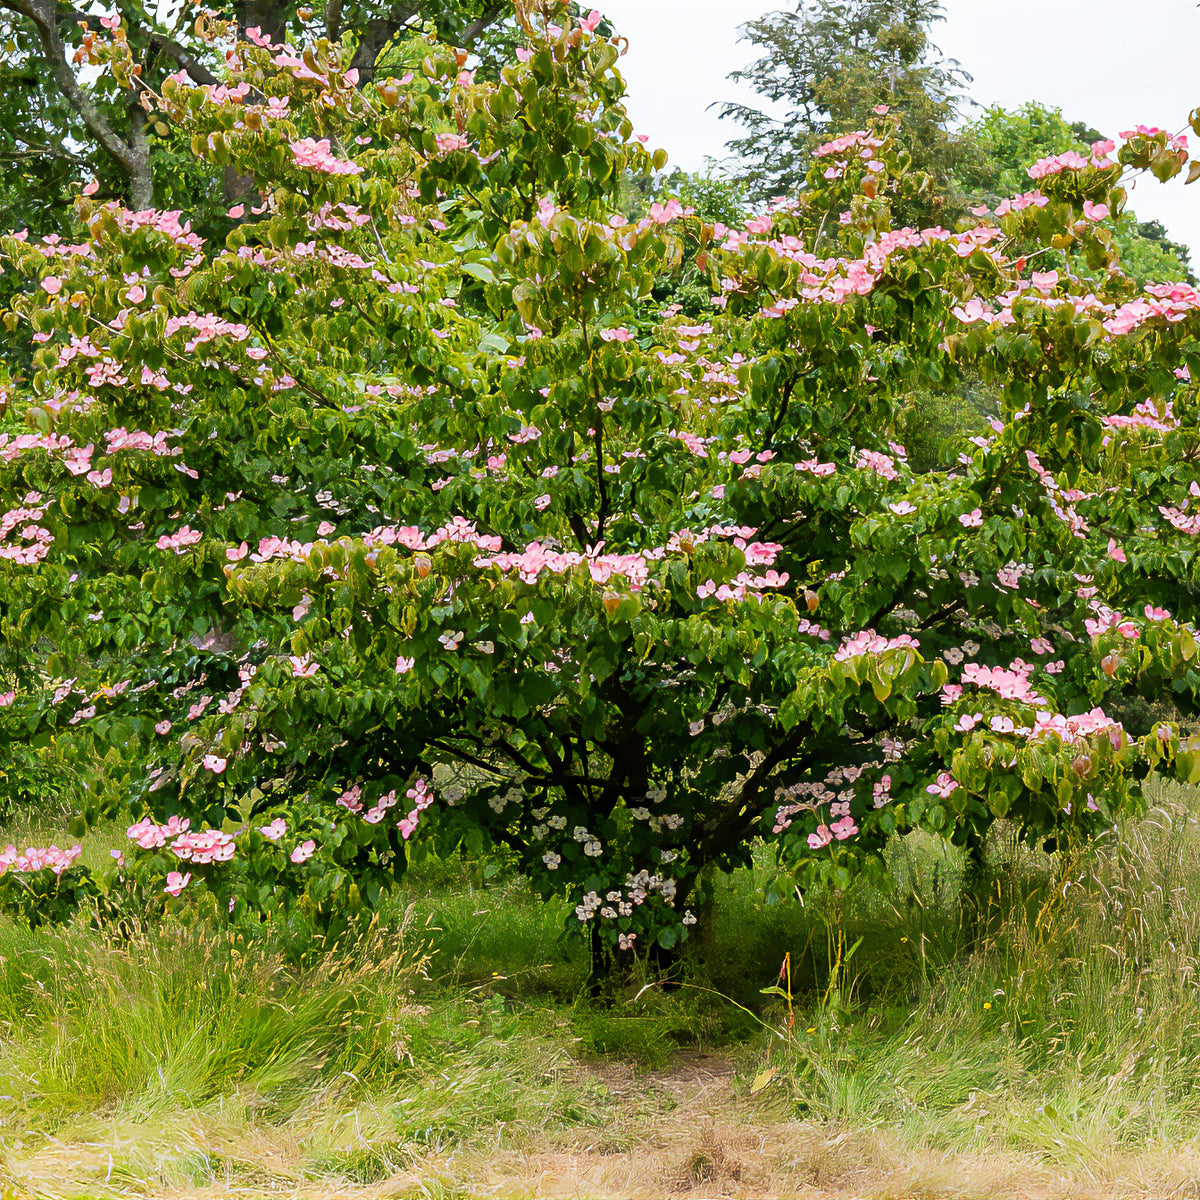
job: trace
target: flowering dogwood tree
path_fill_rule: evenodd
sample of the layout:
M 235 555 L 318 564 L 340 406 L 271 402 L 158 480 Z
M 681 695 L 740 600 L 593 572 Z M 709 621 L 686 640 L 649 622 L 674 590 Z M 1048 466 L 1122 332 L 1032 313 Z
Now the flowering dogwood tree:
M 478 84 L 455 51 L 431 44 L 420 71 L 362 89 L 338 45 L 229 44 L 220 87 L 172 79 L 144 102 L 192 134 L 196 154 L 254 178 L 259 203 L 232 208 L 225 245 L 203 244 L 182 215 L 79 200 L 80 241 L 0 239 L 5 267 L 28 282 L 7 321 L 34 330 L 37 373 L 10 393 L 0 452 L 2 636 L 28 650 L 0 700 L 0 724 L 11 743 L 53 737 L 99 769 L 93 808 L 119 798 L 139 817 L 110 880 L 95 880 L 57 848 L 0 855 L 0 896 L 11 902 L 124 886 L 147 898 L 213 893 L 221 911 L 345 914 L 373 904 L 416 844 L 504 848 L 545 894 L 569 894 L 599 944 L 672 946 L 694 920 L 687 905 L 701 869 L 742 861 L 753 837 L 768 837 L 804 882 L 844 886 L 896 832 L 921 827 L 972 845 L 1002 816 L 1037 836 L 1084 837 L 1136 799 L 1146 765 L 1200 778 L 1200 758 L 1172 721 L 1126 730 L 1111 701 L 1133 693 L 1194 707 L 1200 478 L 1194 343 L 1200 294 L 1181 284 L 1136 289 L 1112 263 L 1110 221 L 1125 171 L 1179 172 L 1185 143 L 1151 128 L 1034 166 L 1029 190 L 954 230 L 891 228 L 890 203 L 914 187 L 892 114 L 818 149 L 804 190 L 734 229 L 702 224 L 674 201 L 632 224 L 615 207 L 621 173 L 658 167 L 623 113 L 617 47 L 596 35 L 596 18 L 537 25 L 498 85 Z M 968 370 L 996 385 L 1001 407 L 947 471 L 912 472 L 895 419 L 914 384 L 951 386 Z M 714 289 L 712 317 L 696 323 L 647 301 L 656 273 L 676 260 L 684 234 L 701 240 Z M 1092 283 L 1005 252 L 1032 239 L 1086 258 Z

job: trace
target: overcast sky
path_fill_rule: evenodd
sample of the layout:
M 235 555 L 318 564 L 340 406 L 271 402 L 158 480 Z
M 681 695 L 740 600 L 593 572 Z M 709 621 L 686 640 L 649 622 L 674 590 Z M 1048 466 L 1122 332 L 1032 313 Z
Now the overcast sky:
M 945 0 L 946 21 L 933 26 L 933 41 L 973 76 L 970 93 L 977 102 L 1014 107 L 1029 99 L 1060 107 L 1068 120 L 1084 120 L 1108 135 L 1141 123 L 1177 131 L 1185 127 L 1188 111 L 1200 105 L 1200 11 L 1195 0 Z M 741 129 L 707 108 L 714 100 L 758 100 L 753 92 L 736 88 L 725 76 L 757 58 L 754 47 L 739 40 L 739 24 L 789 3 L 769 0 L 594 0 L 631 44 L 621 66 L 629 87 L 629 112 L 637 127 L 669 152 L 672 163 L 690 170 L 701 167 L 706 157 L 725 158 L 725 143 Z M 1200 183 L 1185 189 L 1180 178 L 1165 187 L 1148 178 L 1138 184 L 1130 199 L 1140 218 L 1159 218 L 1174 238 L 1192 247 L 1193 265 L 1200 263 Z M 1192 135 L 1192 150 L 1200 152 L 1200 142 Z

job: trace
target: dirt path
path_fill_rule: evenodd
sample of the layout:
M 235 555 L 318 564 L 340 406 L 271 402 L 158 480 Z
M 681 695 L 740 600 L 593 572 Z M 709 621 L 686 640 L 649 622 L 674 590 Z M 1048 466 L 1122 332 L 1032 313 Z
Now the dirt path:
M 367 1187 L 329 1179 L 307 1180 L 289 1168 L 287 1147 L 264 1136 L 256 1146 L 206 1145 L 189 1149 L 218 1161 L 241 1163 L 227 1186 L 192 1189 L 173 1186 L 146 1161 L 147 1175 L 112 1168 L 115 1144 L 50 1141 L 27 1159 L 5 1146 L 2 1200 L 74 1200 L 128 1196 L 183 1200 L 287 1198 L 294 1200 L 461 1200 L 471 1197 L 520 1200 L 735 1200 L 1123 1200 L 1200 1200 L 1200 1150 L 1155 1151 L 1069 1171 L 1044 1158 L 999 1151 L 980 1155 L 943 1155 L 906 1147 L 886 1131 L 830 1127 L 794 1119 L 768 1088 L 752 1098 L 726 1056 L 683 1052 L 669 1069 L 639 1073 L 631 1065 L 609 1062 L 577 1066 L 603 1094 L 609 1119 L 558 1137 L 543 1137 L 518 1146 L 471 1145 L 446 1156 L 415 1157 L 384 1182 Z

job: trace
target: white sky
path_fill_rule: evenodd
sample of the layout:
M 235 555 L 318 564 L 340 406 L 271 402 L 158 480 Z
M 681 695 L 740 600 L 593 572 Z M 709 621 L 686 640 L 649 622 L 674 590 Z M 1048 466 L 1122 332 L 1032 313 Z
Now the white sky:
M 943 0 L 947 19 L 933 27 L 933 42 L 975 77 L 968 91 L 977 102 L 1014 107 L 1029 99 L 1060 107 L 1068 120 L 1083 120 L 1109 136 L 1140 123 L 1177 131 L 1184 128 L 1189 110 L 1200 105 L 1200 74 L 1196 70 L 1196 52 L 1200 45 L 1200 11 L 1195 0 Z M 770 10 L 791 7 L 787 0 L 594 0 L 631 44 L 620 68 L 629 86 L 628 112 L 639 130 L 668 151 L 672 163 L 693 171 L 708 157 L 725 158 L 725 143 L 742 129 L 706 107 L 718 100 L 760 101 L 750 89 L 738 89 L 725 78 L 731 70 L 748 65 L 757 56 L 751 44 L 738 41 L 738 25 Z M 1193 248 L 1193 266 L 1200 265 L 1200 182 L 1185 190 L 1181 177 L 1164 186 L 1146 177 L 1131 194 L 1131 204 L 1141 219 L 1160 219 L 1174 238 Z M 1192 150 L 1200 154 L 1200 140 L 1190 137 Z

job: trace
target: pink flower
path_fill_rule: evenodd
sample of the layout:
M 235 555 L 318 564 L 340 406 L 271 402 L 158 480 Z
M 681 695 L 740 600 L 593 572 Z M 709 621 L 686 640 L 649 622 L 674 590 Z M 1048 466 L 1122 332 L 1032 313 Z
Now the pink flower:
M 415 663 L 415 657 L 398 656 L 395 665 L 395 670 L 397 674 L 404 674 L 411 670 Z
M 204 768 L 216 774 L 220 774 L 224 772 L 227 764 L 227 759 L 218 756 L 214 754 L 207 754 L 203 756 L 202 764 Z
M 296 846 L 290 854 L 290 860 L 294 863 L 300 864 L 308 860 L 314 854 L 316 847 L 316 842 L 310 839 Z
M 1110 538 L 1108 544 L 1108 555 L 1115 561 L 1123 563 L 1127 561 L 1126 555 L 1124 551 L 1114 539 Z
M 329 139 L 315 140 L 311 138 L 306 138 L 290 144 L 294 162 L 296 166 L 313 170 L 330 175 L 356 175 L 361 173 L 363 168 L 354 162 L 335 158 L 331 153 Z
M 54 296 L 59 294 L 62 290 L 63 284 L 61 279 L 55 276 L 50 276 L 42 280 L 41 286 L 49 295 Z
M 628 329 L 622 326 L 614 329 L 601 330 L 599 335 L 601 339 L 607 341 L 628 342 L 633 340 L 633 336 Z
M 170 732 L 173 723 L 169 720 L 165 719 L 157 723 L 156 723 L 154 727 L 157 734 L 164 735 Z
M 269 840 L 276 841 L 286 833 L 287 826 L 284 818 L 278 817 L 267 825 L 260 828 L 261 834 Z
M 444 156 L 454 151 L 467 149 L 470 141 L 463 135 L 455 133 L 443 133 L 435 135 L 435 139 L 438 156 Z
M 1030 645 L 1033 653 L 1037 655 L 1047 655 L 1053 652 L 1053 646 L 1051 642 L 1044 638 L 1039 637 L 1031 639 Z
M 168 894 L 174 897 L 178 897 L 191 878 L 191 873 L 183 874 L 177 871 L 173 871 L 168 873 L 164 890 Z
M 832 823 L 830 829 L 834 837 L 840 840 L 845 840 L 853 836 L 859 832 L 859 828 L 855 824 L 851 816 L 847 815 L 841 819 Z
M 291 665 L 293 676 L 297 678 L 309 678 L 316 674 L 320 667 L 318 663 L 311 661 L 310 656 L 306 654 L 302 657 L 289 656 L 289 661 Z
M 245 209 L 244 204 L 239 204 L 230 208 L 227 213 L 227 216 L 232 219 L 239 219 L 244 215 Z
M 948 772 L 940 772 L 935 782 L 927 787 L 926 792 L 944 798 L 948 797 L 959 785 Z
M 961 323 L 968 324 L 987 319 L 991 315 L 978 298 L 972 298 L 963 306 L 956 306 L 952 308 L 952 313 Z
M 320 523 L 317 528 L 317 532 L 319 536 L 324 537 L 336 531 L 336 526 L 332 523 L 326 520 Z
M 818 826 L 815 833 L 809 834 L 807 839 L 810 849 L 816 850 L 820 849 L 829 844 L 832 840 L 833 836 L 829 826 L 822 824 Z
M 1085 201 L 1083 207 L 1084 214 L 1087 219 L 1093 221 L 1099 221 L 1107 218 L 1110 214 L 1109 206 L 1104 204 L 1095 204 L 1090 201 Z
M 982 516 L 981 509 L 977 508 L 972 509 L 970 513 L 959 514 L 958 519 L 961 524 L 967 528 L 977 528 L 982 526 Z

